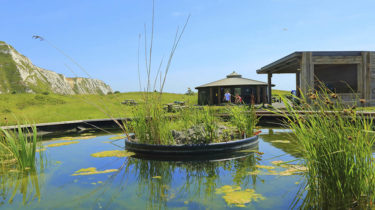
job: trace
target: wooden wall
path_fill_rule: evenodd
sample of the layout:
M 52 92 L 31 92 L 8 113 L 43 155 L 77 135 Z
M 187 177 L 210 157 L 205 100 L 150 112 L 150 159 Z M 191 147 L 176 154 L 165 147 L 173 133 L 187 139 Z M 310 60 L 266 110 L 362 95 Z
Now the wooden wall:
M 368 69 L 369 75 L 367 79 L 369 80 L 370 84 L 368 84 L 369 89 L 368 90 L 368 97 L 370 100 L 370 105 L 373 106 L 375 105 L 375 52 L 369 52 L 367 58 L 368 56 L 368 61 L 367 66 L 368 64 Z
M 351 102 L 355 102 L 356 98 L 364 98 L 368 103 L 368 105 L 375 106 L 375 52 L 363 52 L 359 55 L 341 56 L 325 55 L 313 56 L 313 52 L 303 52 L 301 62 L 300 77 L 299 81 L 301 88 L 303 94 L 307 94 L 309 90 L 313 89 L 314 85 L 314 64 L 357 64 L 357 79 L 358 89 L 357 93 L 352 94 L 348 93 L 343 94 L 339 94 L 344 101 Z

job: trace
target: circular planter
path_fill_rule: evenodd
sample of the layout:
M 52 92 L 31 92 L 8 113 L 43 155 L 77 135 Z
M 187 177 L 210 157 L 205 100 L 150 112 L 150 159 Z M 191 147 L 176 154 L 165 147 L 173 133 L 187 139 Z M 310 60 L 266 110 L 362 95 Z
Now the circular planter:
M 159 145 L 147 144 L 132 142 L 125 138 L 125 148 L 130 151 L 143 155 L 156 155 L 154 154 L 163 155 L 170 155 L 175 157 L 178 156 L 206 155 L 215 155 L 228 153 L 232 153 L 236 151 L 257 147 L 258 143 L 258 136 L 253 136 L 253 137 L 232 141 L 218 143 L 204 144 L 180 145 Z

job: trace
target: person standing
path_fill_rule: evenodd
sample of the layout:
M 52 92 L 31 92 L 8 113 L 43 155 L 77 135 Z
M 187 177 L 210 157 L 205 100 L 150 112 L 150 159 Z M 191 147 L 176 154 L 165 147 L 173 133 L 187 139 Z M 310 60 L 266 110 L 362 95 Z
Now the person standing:
M 225 95 L 224 93 L 224 100 L 229 103 L 231 102 L 231 93 L 230 95 L 229 91 L 226 91 Z
M 241 104 L 242 103 L 242 99 L 240 95 L 238 94 L 236 94 L 235 99 L 235 103 L 237 104 Z

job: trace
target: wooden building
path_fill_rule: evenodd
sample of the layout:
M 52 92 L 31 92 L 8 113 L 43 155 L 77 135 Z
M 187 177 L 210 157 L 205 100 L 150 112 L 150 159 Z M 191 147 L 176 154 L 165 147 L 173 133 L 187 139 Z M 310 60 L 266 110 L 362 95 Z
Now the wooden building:
M 238 95 L 241 97 L 244 103 L 249 104 L 253 102 L 257 104 L 266 103 L 267 99 L 267 83 L 250 79 L 244 78 L 240 75 L 235 72 L 231 73 L 226 78 L 196 87 L 198 91 L 198 105 L 218 105 L 224 103 L 224 94 L 228 91 L 231 95 L 231 102 L 234 103 L 235 101 L 235 96 Z
M 271 103 L 271 91 L 272 74 L 292 73 L 296 75 L 296 86 L 297 94 L 301 92 L 306 95 L 309 90 L 318 89 L 318 86 L 323 84 L 329 89 L 336 93 L 346 103 L 350 104 L 357 103 L 359 99 L 365 99 L 367 104 L 372 106 L 375 105 L 375 52 L 365 51 L 305 51 L 301 52 L 295 52 L 280 59 L 263 67 L 256 72 L 259 74 L 268 74 L 268 103 Z

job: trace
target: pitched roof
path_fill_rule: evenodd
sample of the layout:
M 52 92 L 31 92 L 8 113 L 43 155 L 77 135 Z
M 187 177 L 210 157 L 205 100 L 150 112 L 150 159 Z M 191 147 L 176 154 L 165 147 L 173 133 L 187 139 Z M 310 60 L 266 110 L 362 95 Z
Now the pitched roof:
M 228 86 L 233 86 L 252 85 L 267 85 L 267 83 L 255 80 L 244 78 L 242 78 L 242 76 L 234 71 L 230 74 L 226 76 L 228 77 L 226 78 L 209 83 L 196 87 L 195 88 L 195 89 L 207 87 Z
M 340 56 L 361 56 L 363 52 L 374 52 L 374 51 L 296 51 L 265 66 L 257 70 L 258 75 L 259 74 L 265 74 L 272 73 L 270 74 L 287 73 L 296 73 L 300 71 L 301 65 L 302 54 L 304 53 L 311 52 L 313 57 L 314 56 L 333 56 L 331 57 Z

